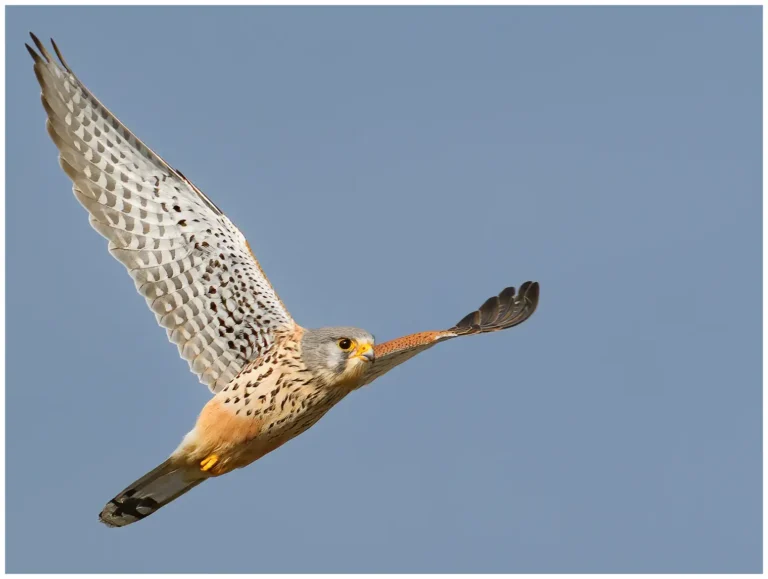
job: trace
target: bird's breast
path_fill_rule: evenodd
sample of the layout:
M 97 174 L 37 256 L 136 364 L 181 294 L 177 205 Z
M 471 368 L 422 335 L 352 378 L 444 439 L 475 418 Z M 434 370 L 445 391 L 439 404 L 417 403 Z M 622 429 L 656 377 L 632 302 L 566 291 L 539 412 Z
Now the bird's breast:
M 340 388 L 327 388 L 313 380 L 306 372 L 291 372 L 292 369 L 275 365 L 264 368 L 253 368 L 250 373 L 239 376 L 206 404 L 199 417 L 194 431 L 194 448 L 190 448 L 190 460 L 200 460 L 215 453 L 221 462 L 217 475 L 244 466 L 277 448 L 314 425 L 325 413 L 345 396 L 348 391 Z

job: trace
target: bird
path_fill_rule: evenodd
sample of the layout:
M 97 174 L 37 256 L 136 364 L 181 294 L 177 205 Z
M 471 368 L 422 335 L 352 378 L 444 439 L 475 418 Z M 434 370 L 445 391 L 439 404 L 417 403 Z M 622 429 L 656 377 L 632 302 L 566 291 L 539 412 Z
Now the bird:
M 108 251 L 125 267 L 158 322 L 201 383 L 207 385 L 213 395 L 200 411 L 193 427 L 164 462 L 128 486 L 105 505 L 98 519 L 109 527 L 123 527 L 143 519 L 205 481 L 247 466 L 309 429 L 347 395 L 436 344 L 459 337 L 499 331 L 521 324 L 535 312 L 539 299 L 539 283 L 530 281 L 505 289 L 446 330 L 420 332 L 377 344 L 369 331 L 353 327 L 304 328 L 295 322 L 271 285 L 242 232 L 197 186 L 143 143 L 87 89 L 70 68 L 53 39 L 51 43 L 58 62 L 34 34 L 29 34 L 37 50 L 26 44 L 41 91 L 47 131 L 58 150 L 60 165 L 71 181 L 74 195 L 88 212 L 91 226 L 108 241 Z

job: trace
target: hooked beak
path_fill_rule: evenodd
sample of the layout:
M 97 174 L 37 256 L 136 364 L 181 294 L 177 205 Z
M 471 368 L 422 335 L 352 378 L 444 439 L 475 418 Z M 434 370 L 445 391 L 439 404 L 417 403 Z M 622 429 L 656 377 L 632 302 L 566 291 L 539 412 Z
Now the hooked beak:
M 360 359 L 366 362 L 373 362 L 375 358 L 374 350 L 371 344 L 366 343 L 359 345 L 355 353 L 355 357 Z

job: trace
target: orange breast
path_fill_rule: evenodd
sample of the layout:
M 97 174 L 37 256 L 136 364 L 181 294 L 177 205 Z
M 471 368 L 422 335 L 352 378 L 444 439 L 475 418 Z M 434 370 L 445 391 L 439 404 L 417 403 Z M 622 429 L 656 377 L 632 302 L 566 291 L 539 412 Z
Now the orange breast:
M 209 448 L 216 448 L 241 445 L 256 437 L 261 431 L 262 421 L 253 417 L 235 413 L 236 409 L 232 406 L 226 407 L 219 398 L 215 397 L 206 404 L 199 417 L 196 428 L 198 438 L 200 445 Z

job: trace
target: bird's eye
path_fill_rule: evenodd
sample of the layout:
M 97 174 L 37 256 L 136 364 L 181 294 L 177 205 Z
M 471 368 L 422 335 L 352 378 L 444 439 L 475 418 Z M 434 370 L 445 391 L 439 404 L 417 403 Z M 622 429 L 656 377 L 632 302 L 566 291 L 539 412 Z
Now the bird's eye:
M 347 338 L 343 338 L 338 341 L 338 345 L 342 350 L 347 351 L 351 349 L 353 345 L 352 341 L 351 340 Z

